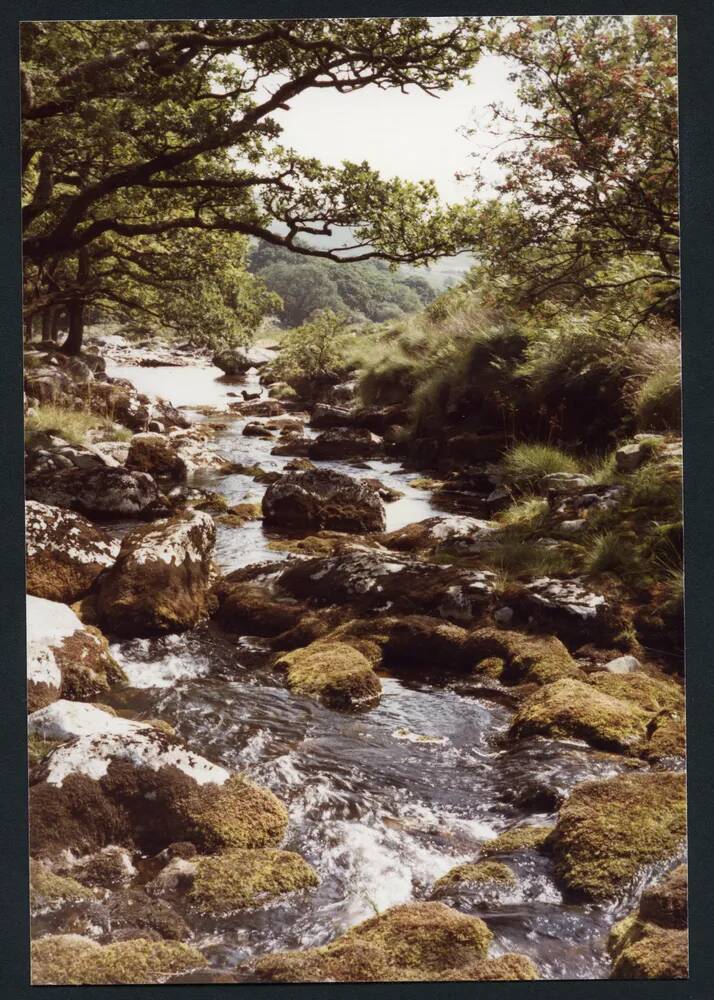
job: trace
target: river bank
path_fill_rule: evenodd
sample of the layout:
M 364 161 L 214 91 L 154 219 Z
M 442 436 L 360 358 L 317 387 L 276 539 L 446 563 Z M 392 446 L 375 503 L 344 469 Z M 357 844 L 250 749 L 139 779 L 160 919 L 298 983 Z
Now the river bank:
M 649 941 L 667 939 L 669 962 L 657 975 L 678 975 L 683 961 L 681 906 L 675 924 L 649 909 L 608 945 L 610 931 L 684 856 L 682 679 L 668 657 L 643 646 L 635 626 L 640 610 L 613 588 L 601 593 L 572 571 L 514 583 L 486 567 L 519 500 L 495 460 L 473 462 L 453 473 L 406 464 L 389 435 L 389 413 L 365 412 L 350 393 L 318 406 L 274 397 L 262 364 L 232 377 L 194 357 L 185 366 L 143 365 L 114 351 L 108 365 L 91 347 L 80 362 L 36 351 L 26 367 L 29 421 L 45 407 L 77 399 L 129 433 L 100 428 L 88 444 L 74 444 L 38 429 L 27 454 L 31 773 L 36 981 L 245 981 L 353 978 L 598 978 L 651 971 Z M 602 484 L 563 474 L 542 485 L 540 544 L 566 552 L 590 516 L 629 502 L 627 476 L 650 466 L 663 474 L 678 458 L 676 439 L 652 435 L 625 444 L 619 482 Z M 419 940 L 438 940 L 433 961 L 403 951 L 405 921 Z M 69 933 L 90 941 L 86 966 L 68 963 Z M 374 916 L 346 942 L 330 943 Z

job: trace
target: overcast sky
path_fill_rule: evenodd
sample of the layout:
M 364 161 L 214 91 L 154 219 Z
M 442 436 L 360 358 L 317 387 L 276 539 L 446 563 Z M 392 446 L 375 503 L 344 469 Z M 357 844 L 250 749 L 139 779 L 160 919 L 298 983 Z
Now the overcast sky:
M 470 123 L 477 113 L 483 120 L 486 106 L 496 100 L 515 107 L 514 85 L 507 80 L 508 64 L 502 57 L 484 56 L 472 71 L 470 84 L 460 83 L 437 99 L 413 87 L 407 95 L 398 90 L 380 90 L 372 86 L 348 95 L 326 90 L 307 91 L 290 102 L 290 111 L 276 112 L 273 116 L 285 128 L 279 142 L 302 154 L 313 156 L 328 164 L 338 165 L 344 160 L 359 162 L 365 160 L 386 176 L 400 176 L 409 180 L 431 179 L 435 181 L 444 200 L 451 202 L 462 200 L 472 194 L 468 181 L 458 183 L 454 173 L 469 169 L 469 154 L 474 148 L 473 142 L 459 134 L 459 130 Z M 496 170 L 484 171 L 487 180 L 496 178 Z

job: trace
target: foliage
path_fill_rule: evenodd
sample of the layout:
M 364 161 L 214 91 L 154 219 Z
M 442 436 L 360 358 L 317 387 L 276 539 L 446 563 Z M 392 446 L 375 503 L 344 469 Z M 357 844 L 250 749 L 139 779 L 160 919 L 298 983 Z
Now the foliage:
M 626 305 L 633 324 L 655 314 L 678 318 L 678 206 L 676 18 L 667 16 L 597 16 L 492 18 L 485 46 L 510 60 L 520 106 L 518 113 L 496 104 L 490 117 L 500 143 L 496 161 L 505 176 L 497 186 L 498 196 L 482 206 L 477 244 L 483 269 L 492 284 L 506 283 L 509 298 L 526 306 L 545 300 Z M 478 168 L 475 175 L 477 188 L 484 188 Z
M 435 292 L 425 279 L 415 275 L 405 275 L 392 271 L 384 261 L 368 261 L 347 265 L 339 265 L 331 261 L 302 258 L 283 248 L 263 243 L 256 246 L 251 255 L 250 269 L 263 280 L 268 289 L 281 297 L 283 305 L 280 315 L 286 326 L 295 327 L 308 320 L 317 310 L 328 309 L 344 313 L 354 320 L 364 319 L 380 322 L 419 310 L 433 299 Z
M 348 332 L 348 319 L 329 310 L 317 314 L 312 321 L 290 331 L 283 340 L 279 358 L 271 367 L 273 375 L 291 385 L 297 382 L 320 382 L 337 383 L 346 372 L 345 355 Z

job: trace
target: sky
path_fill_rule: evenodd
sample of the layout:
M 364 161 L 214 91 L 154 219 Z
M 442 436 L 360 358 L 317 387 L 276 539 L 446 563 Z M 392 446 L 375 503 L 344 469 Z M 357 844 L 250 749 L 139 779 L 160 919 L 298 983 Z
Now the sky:
M 448 202 L 456 202 L 471 196 L 473 187 L 467 182 L 457 182 L 455 172 L 469 170 L 469 154 L 475 149 L 474 142 L 459 134 L 459 130 L 472 122 L 475 114 L 483 120 L 488 105 L 495 100 L 515 108 L 515 85 L 507 80 L 508 64 L 501 56 L 484 56 L 472 71 L 470 84 L 459 83 L 436 99 L 413 87 L 407 95 L 398 90 L 380 90 L 372 86 L 347 95 L 325 89 L 304 92 L 290 102 L 290 110 L 275 112 L 272 116 L 284 129 L 279 143 L 304 155 L 314 156 L 326 164 L 338 165 L 344 160 L 359 162 L 366 160 L 386 177 L 399 176 L 409 180 L 434 179 L 443 199 Z M 486 181 L 494 181 L 498 175 L 497 167 L 483 169 Z

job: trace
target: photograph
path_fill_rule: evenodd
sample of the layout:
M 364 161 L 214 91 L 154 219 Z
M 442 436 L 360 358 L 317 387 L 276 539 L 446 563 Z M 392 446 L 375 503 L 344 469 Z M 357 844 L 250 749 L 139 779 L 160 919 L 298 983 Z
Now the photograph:
M 688 925 L 679 198 L 678 18 L 673 14 L 572 14 L 376 17 L 131 19 L 24 19 L 19 26 L 20 153 L 22 308 L 15 325 L 22 345 L 27 686 L 27 772 L 30 983 L 34 986 L 688 980 Z

